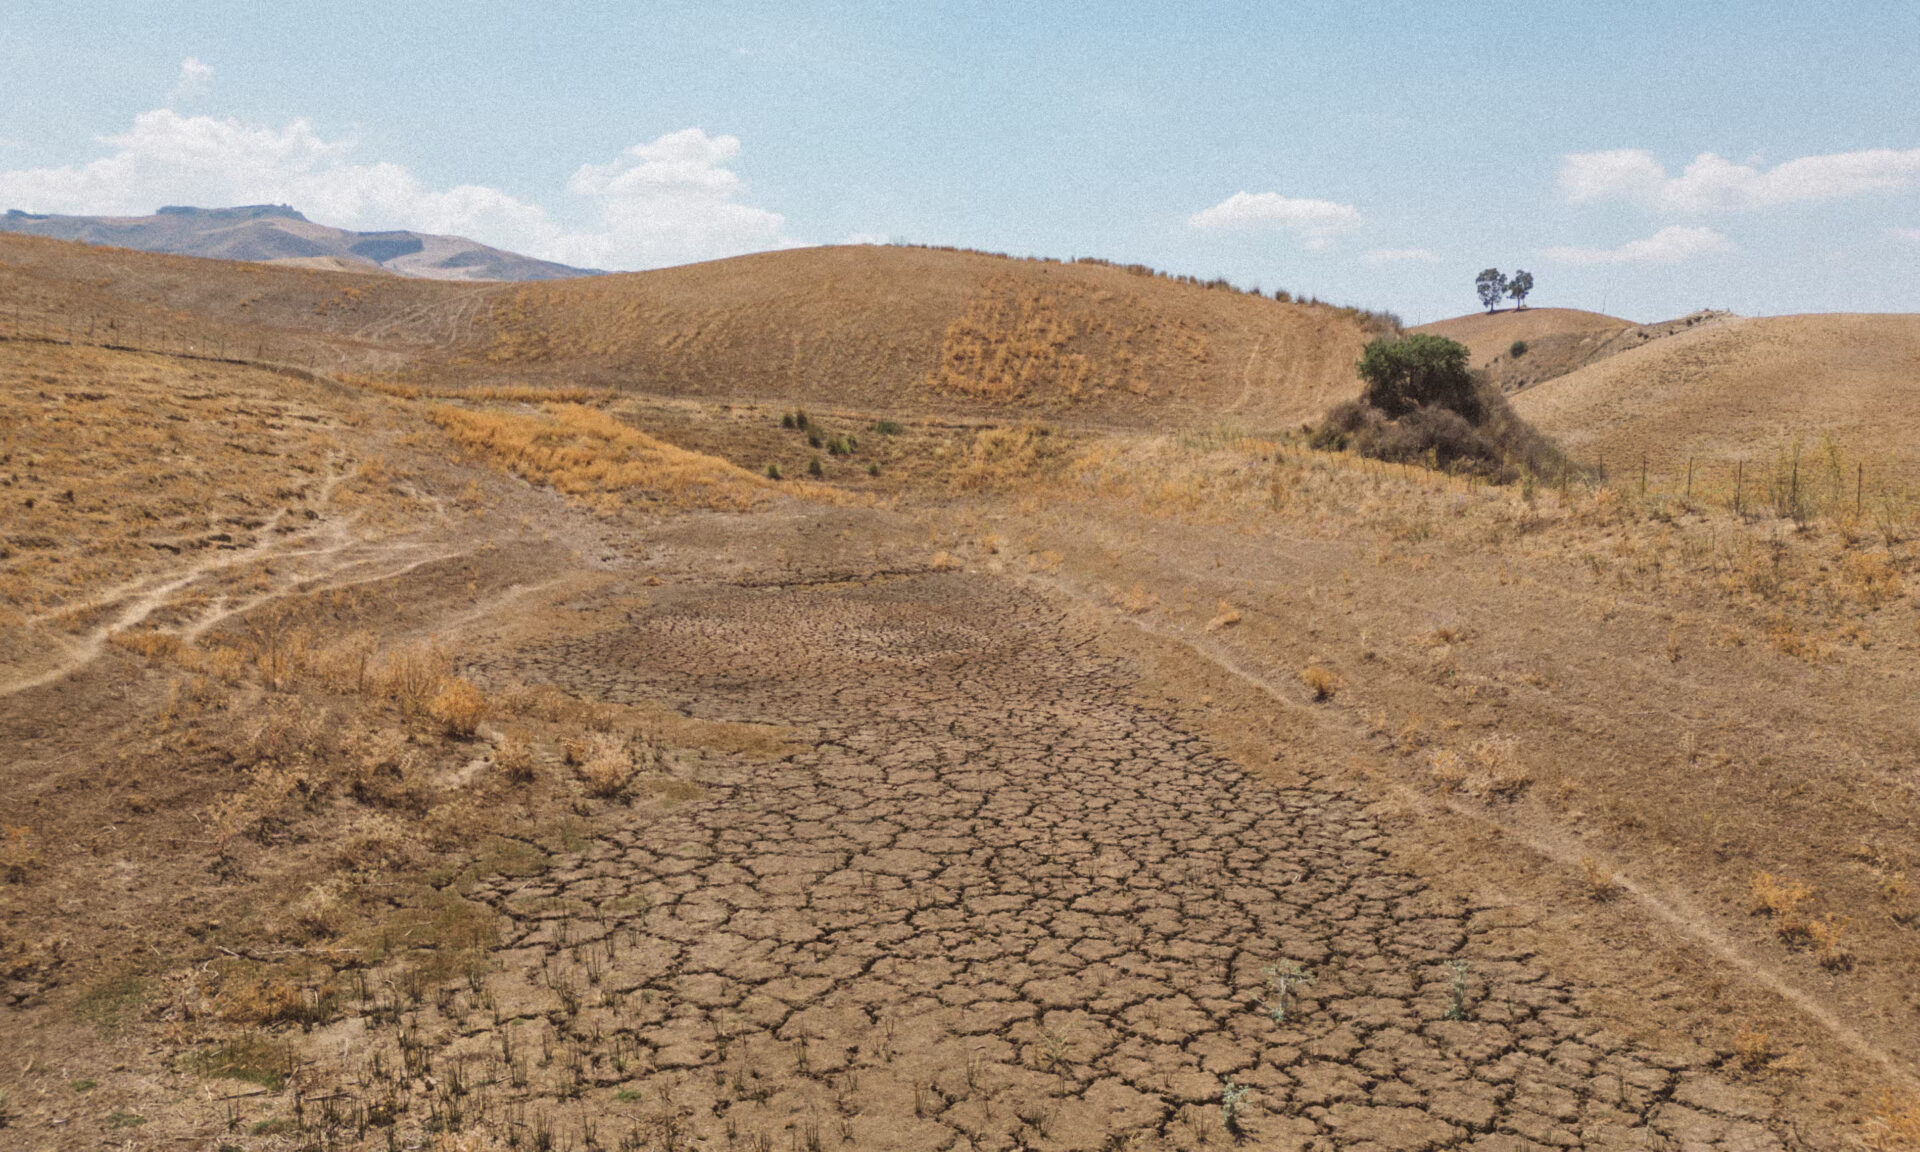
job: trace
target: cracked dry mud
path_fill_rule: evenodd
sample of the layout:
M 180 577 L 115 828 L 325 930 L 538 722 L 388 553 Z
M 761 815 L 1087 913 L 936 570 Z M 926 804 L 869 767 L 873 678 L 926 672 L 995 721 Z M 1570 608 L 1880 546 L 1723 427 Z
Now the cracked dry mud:
M 1138 671 L 1097 644 L 1097 623 L 1035 593 L 978 577 L 939 573 L 865 584 L 763 589 L 673 589 L 620 628 L 522 655 L 493 669 L 618 701 L 664 700 L 696 716 L 788 725 L 807 749 L 775 763 L 689 755 L 671 768 L 701 795 L 669 810 L 646 810 L 532 880 L 491 879 L 476 894 L 510 918 L 492 969 L 399 1023 L 400 1054 L 443 1081 L 452 1066 L 511 1085 L 510 1123 L 562 1145 L 782 1148 L 1080 1148 L 1232 1146 L 1271 1148 L 1784 1148 L 1763 1100 L 1691 1057 L 1642 1052 L 1583 1018 L 1572 990 L 1502 939 L 1495 915 L 1439 895 L 1388 861 L 1385 836 L 1356 792 L 1327 781 L 1282 788 L 1252 776 L 1138 693 Z M 1273 972 L 1291 962 L 1313 975 L 1277 1011 Z M 1230 1133 L 1221 1112 L 1226 1082 L 1248 1089 Z

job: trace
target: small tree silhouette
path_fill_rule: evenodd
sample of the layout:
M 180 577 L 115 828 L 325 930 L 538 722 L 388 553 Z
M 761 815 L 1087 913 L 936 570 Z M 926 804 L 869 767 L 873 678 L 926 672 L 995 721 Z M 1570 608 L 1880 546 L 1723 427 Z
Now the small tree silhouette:
M 1517 270 L 1506 286 L 1507 295 L 1515 301 L 1517 309 L 1524 309 L 1526 296 L 1533 290 L 1534 282 L 1533 274 L 1524 270 Z
M 1494 311 L 1508 290 L 1508 281 L 1499 269 L 1490 267 L 1481 271 L 1475 279 L 1475 286 L 1480 299 L 1489 312 Z

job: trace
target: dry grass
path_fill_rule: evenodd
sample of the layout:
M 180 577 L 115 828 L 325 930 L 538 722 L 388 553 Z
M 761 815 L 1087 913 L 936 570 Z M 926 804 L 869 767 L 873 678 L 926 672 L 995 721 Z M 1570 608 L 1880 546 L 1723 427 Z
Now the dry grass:
M 40 860 L 35 837 L 31 827 L 22 825 L 11 825 L 4 828 L 4 839 L 0 841 L 0 875 L 9 884 L 21 884 L 27 881 L 31 873 L 39 864 Z
M 1624 890 L 1613 871 L 1605 867 L 1594 857 L 1590 855 L 1582 858 L 1583 889 L 1588 898 L 1597 902 L 1605 902 L 1616 898 Z
M 929 388 L 954 391 L 998 402 L 1017 401 L 1039 395 L 1076 400 L 1109 382 L 1096 379 L 1095 359 L 1072 348 L 1081 332 L 1062 312 L 1055 293 L 1019 288 L 1008 278 L 990 281 L 945 330 L 937 367 L 927 381 Z
M 1205 632 L 1215 632 L 1236 626 L 1242 622 L 1242 614 L 1226 601 L 1222 600 L 1217 603 L 1217 614 L 1209 620 L 1205 626 Z
M 344 383 L 399 399 L 409 400 L 430 399 L 459 401 L 469 403 L 507 403 L 530 404 L 563 403 L 593 404 L 610 402 L 618 398 L 619 393 L 612 389 L 559 384 L 541 385 L 488 384 L 465 387 L 451 387 L 426 385 L 369 374 L 342 373 L 339 378 Z
M 464 679 L 455 678 L 446 682 L 428 703 L 427 712 L 452 737 L 466 739 L 473 736 L 478 725 L 488 714 L 488 701 L 478 687 Z
M 85 609 L 102 591 L 146 574 L 222 559 L 257 539 L 282 507 L 303 516 L 321 497 L 331 471 L 347 472 L 336 413 L 318 404 L 310 391 L 270 373 L 99 349 L 0 344 L 0 564 L 0 627 L 40 616 L 53 626 L 82 626 L 94 622 Z
M 1881 1094 L 1865 1123 L 1864 1145 L 1873 1152 L 1902 1152 L 1920 1148 L 1920 1096 L 1898 1096 L 1889 1090 Z
M 1300 671 L 1300 681 L 1309 690 L 1316 701 L 1329 701 L 1335 696 L 1341 685 L 1340 679 L 1334 672 L 1319 664 L 1311 664 Z
M 1815 895 L 1815 890 L 1808 884 L 1783 878 L 1767 872 L 1757 872 L 1750 879 L 1750 912 L 1754 915 L 1765 915 L 1783 923 L 1796 920 L 1802 906 Z
M 575 404 L 548 404 L 541 414 L 498 410 L 476 411 L 450 406 L 435 406 L 428 415 L 462 445 L 480 452 L 522 478 L 576 497 L 615 495 L 638 497 L 670 508 L 744 510 L 762 503 L 770 482 L 718 458 L 684 450 L 644 434 L 601 411 Z
M 1064 462 L 1065 450 L 1050 428 L 1042 425 L 1026 425 L 1015 428 L 992 428 L 977 433 L 953 472 L 951 484 L 958 491 L 1004 491 L 1030 486 L 1057 473 Z
M 633 752 L 626 739 L 597 734 L 591 737 L 586 747 L 569 755 L 578 757 L 576 772 L 588 795 L 603 799 L 623 799 L 629 794 L 638 771 Z

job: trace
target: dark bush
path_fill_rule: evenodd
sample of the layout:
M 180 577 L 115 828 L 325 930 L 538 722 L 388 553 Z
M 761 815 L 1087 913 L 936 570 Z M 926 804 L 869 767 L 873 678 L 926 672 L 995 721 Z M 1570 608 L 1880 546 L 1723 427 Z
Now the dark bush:
M 1523 474 L 1558 475 L 1571 469 L 1565 457 L 1551 441 L 1518 417 L 1494 387 L 1467 368 L 1467 350 L 1456 342 L 1418 334 L 1400 339 L 1380 339 L 1369 344 L 1357 368 L 1366 384 L 1361 398 L 1335 405 L 1310 433 L 1310 445 L 1322 450 L 1348 450 L 1373 458 L 1482 475 L 1505 483 Z
M 1510 345 L 1509 352 L 1510 358 L 1517 359 L 1525 355 L 1529 349 L 1528 343 L 1524 340 L 1516 340 Z

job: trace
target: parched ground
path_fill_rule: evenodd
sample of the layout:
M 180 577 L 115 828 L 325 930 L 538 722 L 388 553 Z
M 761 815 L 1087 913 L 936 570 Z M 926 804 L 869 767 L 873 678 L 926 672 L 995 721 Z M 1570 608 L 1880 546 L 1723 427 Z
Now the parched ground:
M 804 749 L 773 763 L 694 757 L 664 769 L 688 797 L 669 811 L 613 822 L 542 876 L 483 880 L 469 894 L 506 918 L 487 973 L 433 1007 L 335 1024 L 313 1047 L 346 1052 L 350 1080 L 380 1085 L 371 1068 L 412 1068 L 415 1093 L 452 1078 L 487 1086 L 450 1105 L 572 1141 L 633 1146 L 951 1148 L 1190 1147 L 1243 1139 L 1270 1148 L 1783 1147 L 1766 1097 L 1707 1072 L 1709 1052 L 1646 1053 L 1584 1017 L 1572 991 L 1471 902 L 1440 895 L 1390 859 L 1366 796 L 1301 764 L 1308 782 L 1284 788 L 1251 773 L 1138 689 L 1141 667 L 1102 644 L 1099 619 L 1011 582 L 940 573 L 863 580 L 853 568 L 842 582 L 755 587 L 680 585 L 613 628 L 489 664 L 487 671 L 621 702 L 662 701 L 699 718 L 783 726 Z

